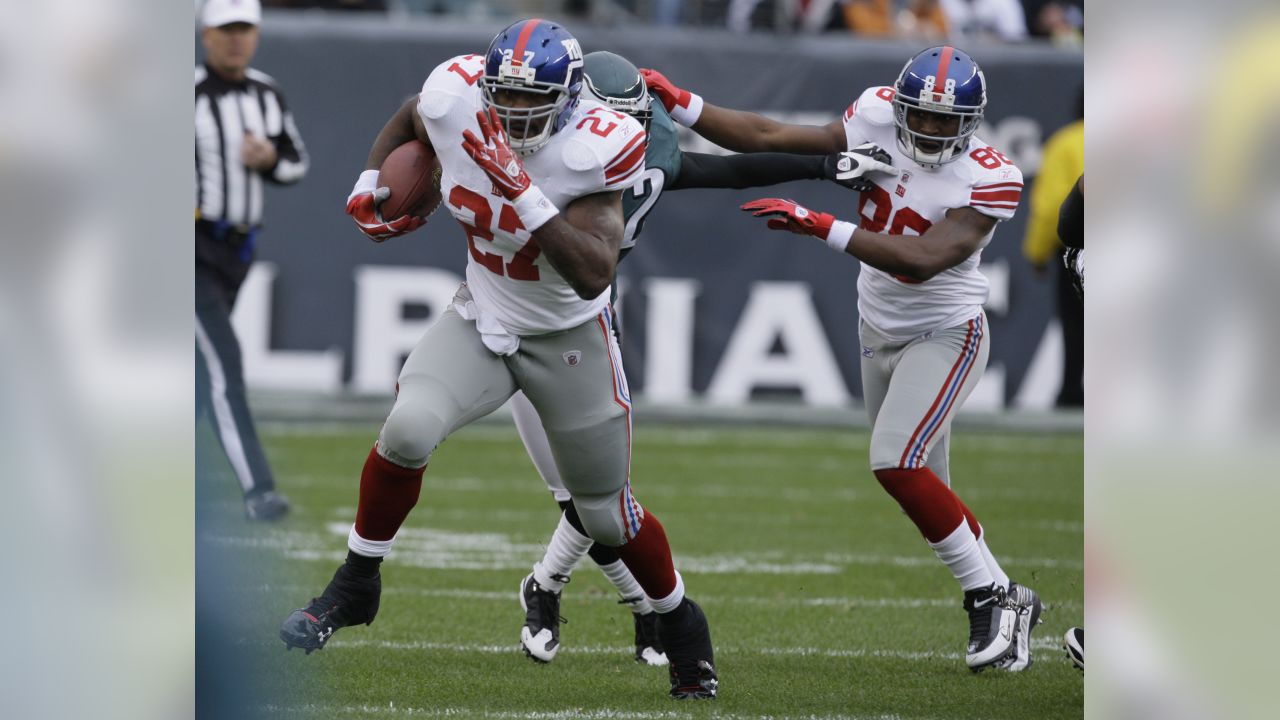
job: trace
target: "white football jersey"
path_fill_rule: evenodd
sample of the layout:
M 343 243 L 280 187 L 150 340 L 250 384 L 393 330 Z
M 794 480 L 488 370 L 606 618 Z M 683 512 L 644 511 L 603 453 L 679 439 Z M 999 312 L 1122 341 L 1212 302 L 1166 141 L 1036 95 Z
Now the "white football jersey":
M 500 322 L 513 335 L 535 335 L 576 327 L 602 311 L 608 305 L 609 289 L 591 300 L 582 300 L 542 254 L 540 247 L 521 223 L 513 205 L 499 193 L 483 170 L 463 151 L 463 130 L 480 137 L 476 114 L 483 109 L 481 83 L 484 72 L 484 57 L 466 54 L 446 60 L 429 75 L 420 94 L 417 108 L 442 166 L 441 190 L 444 206 L 462 226 L 468 242 L 467 282 L 477 306 Z M 545 145 L 521 160 L 532 181 L 558 209 L 563 211 L 573 199 L 594 193 L 626 190 L 644 173 L 645 133 L 639 121 L 583 97 L 565 126 Z
M 868 88 L 844 113 L 844 128 L 849 149 L 871 141 L 891 154 L 893 166 L 903 172 L 899 178 L 875 173 L 866 176 L 877 185 L 872 191 L 860 193 L 858 204 L 859 227 L 876 233 L 921 235 L 952 208 L 970 207 L 999 220 L 1011 219 L 1018 205 L 1023 185 L 1021 171 L 999 151 L 973 135 L 960 158 L 935 168 L 924 168 L 899 150 L 892 103 L 895 89 L 886 86 Z M 993 229 L 968 259 L 923 282 L 886 273 L 863 263 L 858 282 L 858 308 L 861 318 L 890 339 L 903 341 L 966 321 L 978 314 L 989 295 L 988 279 L 978 270 L 982 250 L 992 239 Z

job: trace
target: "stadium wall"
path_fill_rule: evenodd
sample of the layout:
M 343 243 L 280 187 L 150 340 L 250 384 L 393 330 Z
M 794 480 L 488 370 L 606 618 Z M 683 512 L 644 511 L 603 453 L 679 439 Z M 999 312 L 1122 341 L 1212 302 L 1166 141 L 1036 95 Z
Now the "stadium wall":
M 248 382 L 258 390 L 389 395 L 403 357 L 452 296 L 465 268 L 466 245 L 456 224 L 441 210 L 417 233 L 379 245 L 364 239 L 343 213 L 345 199 L 381 124 L 442 59 L 484 49 L 496 27 L 324 16 L 267 14 L 256 64 L 282 84 L 311 154 L 313 170 L 300 186 L 270 189 L 259 259 L 237 305 L 235 321 L 242 338 Z M 739 203 L 761 196 L 787 196 L 838 215 L 855 216 L 856 195 L 825 183 L 807 182 L 754 191 L 687 191 L 665 194 L 648 218 L 637 248 L 619 268 L 625 361 L 633 390 L 651 402 L 732 405 L 763 397 L 797 397 L 810 406 L 841 407 L 859 398 L 855 262 L 836 258 L 818 242 L 770 231 L 736 210 Z M 805 37 L 742 36 L 719 32 L 574 28 L 585 50 L 608 49 L 655 68 L 716 103 L 816 124 L 835 119 L 866 86 L 890 83 L 917 46 L 839 36 Z M 1061 372 L 1051 281 L 1036 277 L 1019 254 L 1027 215 L 1025 203 L 1013 221 L 1002 224 L 982 260 L 993 283 L 988 310 L 994 343 L 987 373 L 968 408 L 1049 407 Z M 986 126 L 980 135 L 1012 157 L 1033 184 L 1043 139 L 1070 120 L 1083 75 L 1081 55 L 1044 47 L 968 48 L 983 65 L 991 91 Z M 685 150 L 709 151 L 705 141 L 686 135 Z

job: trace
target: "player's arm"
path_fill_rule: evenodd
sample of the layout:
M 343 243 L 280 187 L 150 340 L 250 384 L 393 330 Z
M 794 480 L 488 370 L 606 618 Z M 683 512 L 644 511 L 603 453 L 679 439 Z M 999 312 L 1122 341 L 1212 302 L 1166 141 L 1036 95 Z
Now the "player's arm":
M 682 152 L 679 175 L 667 190 L 707 188 L 739 189 L 764 186 L 799 180 L 825 178 L 823 168 L 825 156 L 797 155 L 782 153 L 750 153 L 722 156 L 702 153 Z
M 838 120 L 823 126 L 800 125 L 784 123 L 754 113 L 720 107 L 704 102 L 700 96 L 679 88 L 659 72 L 642 68 L 641 73 L 649 89 L 662 101 L 672 118 L 720 146 L 738 152 L 784 152 L 817 155 L 840 152 L 846 149 L 846 137 L 842 122 Z
M 422 119 L 417 110 L 419 95 L 414 93 L 384 125 L 376 137 L 365 166 L 348 198 L 346 212 L 351 215 L 359 230 L 378 243 L 409 232 L 423 225 L 424 219 L 407 214 L 391 220 L 383 220 L 379 208 L 380 203 L 390 195 L 390 188 L 378 186 L 379 169 L 391 152 L 401 145 L 415 139 L 430 145 L 430 140 Z
M 621 201 L 622 192 L 606 192 L 581 197 L 570 203 L 563 213 L 553 216 L 532 233 L 548 260 L 582 299 L 594 299 L 609 288 L 613 278 L 625 229 Z
M 921 236 L 893 235 L 870 232 L 856 227 L 853 223 L 837 220 L 834 216 L 805 208 L 790 200 L 764 199 L 745 204 L 740 208 L 758 217 L 768 217 L 768 227 L 817 237 L 832 247 L 882 271 L 923 281 L 959 264 L 972 255 L 982 240 L 995 226 L 997 219 L 968 207 L 950 209 L 943 220 L 933 225 Z
M 1057 230 L 1060 240 L 1069 248 L 1084 248 L 1084 214 L 1083 175 L 1081 175 L 1061 205 L 1059 211 Z
M 671 190 L 702 188 L 740 189 L 773 185 L 796 180 L 825 179 L 857 191 L 869 190 L 872 183 L 863 176 L 871 172 L 897 172 L 889 165 L 890 155 L 873 145 L 868 144 L 847 152 L 834 153 L 823 156 L 798 155 L 786 153 L 747 153 L 724 156 L 700 153 L 682 152 L 680 170 L 676 180 L 667 188 Z
M 494 110 L 477 112 L 480 137 L 465 129 L 462 147 L 506 199 L 512 203 L 523 226 L 528 229 L 550 262 L 581 298 L 588 299 L 597 297 L 611 285 L 624 230 L 620 192 L 606 192 L 589 195 L 573 200 L 562 214 L 532 181 L 523 167 L 520 157 L 512 150 L 502 125 Z
M 422 119 L 417 110 L 419 95 L 415 94 L 408 98 L 390 119 L 385 124 L 376 137 L 365 164 L 367 170 L 378 170 L 388 156 L 398 147 L 409 141 L 416 139 L 431 147 L 431 142 Z

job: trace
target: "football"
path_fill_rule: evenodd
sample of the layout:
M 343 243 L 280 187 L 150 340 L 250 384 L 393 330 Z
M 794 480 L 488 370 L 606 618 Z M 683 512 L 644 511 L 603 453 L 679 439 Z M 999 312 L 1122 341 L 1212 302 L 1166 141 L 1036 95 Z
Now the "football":
M 380 168 L 378 186 L 390 188 L 390 196 L 380 204 L 379 209 L 383 220 L 392 220 L 408 213 L 426 219 L 441 203 L 440 183 L 441 168 L 432 148 L 417 140 L 412 140 L 397 147 L 386 159 Z

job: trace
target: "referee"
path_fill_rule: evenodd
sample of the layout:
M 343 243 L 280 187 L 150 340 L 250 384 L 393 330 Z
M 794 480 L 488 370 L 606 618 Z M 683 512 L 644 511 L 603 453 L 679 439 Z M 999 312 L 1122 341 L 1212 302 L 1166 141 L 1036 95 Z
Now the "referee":
M 240 349 L 229 319 L 236 297 L 252 262 L 263 213 L 263 183 L 291 184 L 300 180 L 308 170 L 308 157 L 281 91 L 270 76 L 249 67 L 259 41 L 260 0 L 206 0 L 201 13 L 204 64 L 195 68 L 195 227 L 196 413 L 209 419 L 243 490 L 247 516 L 253 520 L 275 520 L 289 512 L 289 502 L 275 491 L 274 481 L 247 406 Z

